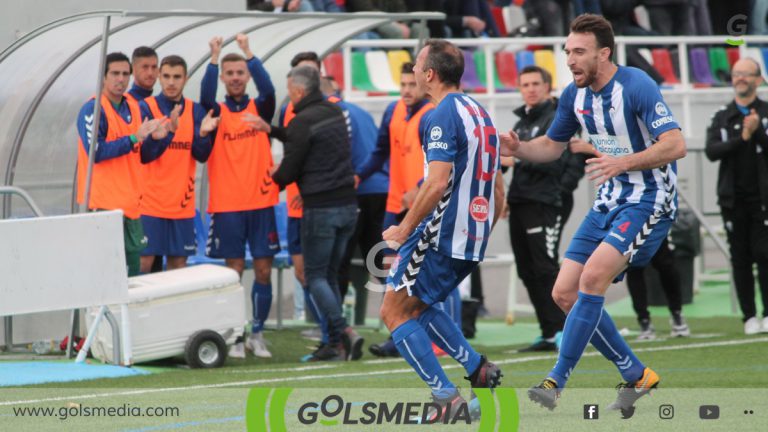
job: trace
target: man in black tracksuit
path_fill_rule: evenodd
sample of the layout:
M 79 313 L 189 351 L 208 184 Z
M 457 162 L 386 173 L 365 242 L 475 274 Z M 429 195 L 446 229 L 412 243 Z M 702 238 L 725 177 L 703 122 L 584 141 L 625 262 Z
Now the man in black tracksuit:
M 718 201 L 729 241 L 734 283 L 743 316 L 745 334 L 768 332 L 768 245 L 768 163 L 768 137 L 765 132 L 768 127 L 768 103 L 757 98 L 756 89 L 762 82 L 760 66 L 751 58 L 743 58 L 734 64 L 731 73 L 735 94 L 735 100 L 715 113 L 708 129 L 705 149 L 707 157 L 712 161 L 720 161 L 718 181 Z M 754 280 L 752 268 L 753 262 L 757 264 L 763 307 L 762 323 L 757 316 Z
M 509 209 L 509 222 L 510 238 L 518 272 L 527 289 L 543 334 L 533 344 L 520 351 L 556 351 L 556 334 L 562 331 L 566 315 L 554 302 L 551 296 L 553 286 L 559 270 L 558 250 L 561 228 L 573 205 L 572 193 L 584 172 L 584 159 L 573 155 L 566 150 L 560 160 L 540 164 L 514 160 L 514 171 L 507 198 Z M 549 96 L 551 88 L 551 77 L 547 71 L 536 66 L 528 66 L 521 71 L 519 81 L 525 105 L 513 111 L 520 119 L 513 128 L 523 141 L 545 134 L 555 116 L 557 102 Z M 567 203 L 566 214 L 562 213 L 564 195 L 572 198 Z
M 288 93 L 296 115 L 286 128 L 269 126 L 257 117 L 250 119 L 255 129 L 268 131 L 270 136 L 284 142 L 284 156 L 280 166 L 272 173 L 272 178 L 281 188 L 296 181 L 303 203 L 303 214 L 300 233 L 305 269 L 305 281 L 318 307 L 327 320 L 328 332 L 328 344 L 322 345 L 314 352 L 310 361 L 347 360 L 358 359 L 361 355 L 363 339 L 349 326 L 342 314 L 338 282 L 338 270 L 348 242 L 354 231 L 357 217 L 357 201 L 351 159 L 350 139 L 344 114 L 339 106 L 326 100 L 320 89 L 319 71 L 311 66 L 296 66 L 288 75 Z

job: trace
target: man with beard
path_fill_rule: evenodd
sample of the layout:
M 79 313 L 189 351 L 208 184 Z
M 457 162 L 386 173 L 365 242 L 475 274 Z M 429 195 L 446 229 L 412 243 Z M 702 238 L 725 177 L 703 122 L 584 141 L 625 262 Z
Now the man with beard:
M 743 317 L 745 334 L 750 335 L 761 331 L 768 332 L 768 227 L 765 223 L 768 218 L 765 211 L 768 200 L 768 166 L 766 162 L 768 115 L 768 104 L 757 98 L 756 89 L 762 82 L 760 66 L 752 58 L 742 58 L 734 64 L 731 73 L 735 95 L 734 100 L 715 114 L 708 129 L 705 151 L 711 161 L 720 161 L 718 181 L 718 199 L 730 247 L 734 283 Z M 757 264 L 763 307 L 762 323 L 757 316 L 753 270 L 753 263 Z
M 586 174 L 601 185 L 593 206 L 571 241 L 553 289 L 553 298 L 560 308 L 568 313 L 557 363 L 547 377 L 528 392 L 529 399 L 553 410 L 566 382 L 589 342 L 617 366 L 625 382 L 619 385 L 618 400 L 610 406 L 626 414 L 634 411 L 634 402 L 659 384 L 660 379 L 654 371 L 644 366 L 627 345 L 603 307 L 606 291 L 613 281 L 621 280 L 627 267 L 643 267 L 648 263 L 669 231 L 677 206 L 675 161 L 686 155 L 685 141 L 656 84 L 648 75 L 638 69 L 616 65 L 611 60 L 615 37 L 609 22 L 599 15 L 585 14 L 573 20 L 565 46 L 568 65 L 574 80 L 563 92 L 554 120 L 546 135 L 526 142 L 520 140 L 514 131 L 500 135 L 503 155 L 535 162 L 549 162 L 559 157 L 579 126 L 588 134 L 592 147 L 578 141 L 570 145 L 573 151 L 593 155 L 587 162 Z

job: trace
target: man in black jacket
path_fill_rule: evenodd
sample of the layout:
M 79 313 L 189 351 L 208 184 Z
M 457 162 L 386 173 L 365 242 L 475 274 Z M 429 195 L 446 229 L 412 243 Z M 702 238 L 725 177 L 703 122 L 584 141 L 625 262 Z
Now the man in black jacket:
M 734 64 L 731 74 L 735 95 L 735 100 L 715 113 L 708 129 L 705 151 L 711 161 L 720 160 L 718 183 L 718 202 L 729 242 L 734 282 L 743 317 L 745 334 L 768 332 L 768 217 L 766 212 L 768 203 L 768 164 L 766 153 L 768 149 L 768 104 L 757 98 L 756 90 L 762 81 L 760 68 L 757 62 L 750 58 L 742 58 Z M 753 271 L 753 263 L 757 264 L 763 307 L 762 324 L 757 317 Z
M 515 257 L 518 274 L 527 289 L 543 334 L 532 345 L 519 351 L 553 351 L 557 349 L 556 336 L 563 329 L 565 314 L 552 300 L 552 289 L 559 270 L 558 248 L 563 218 L 561 211 L 563 204 L 562 196 L 572 196 L 572 191 L 585 171 L 582 155 L 573 155 L 566 151 L 560 160 L 540 164 L 503 158 L 502 163 L 514 163 L 514 171 L 508 194 L 510 239 Z M 555 115 L 556 103 L 550 96 L 551 86 L 551 76 L 547 71 L 537 66 L 529 66 L 520 71 L 519 82 L 525 104 L 514 111 L 520 119 L 512 129 L 525 141 L 546 133 Z M 567 192 L 563 192 L 563 179 L 568 179 Z M 566 163 L 567 159 L 581 160 L 581 163 Z M 572 197 L 569 204 L 572 209 Z
M 338 269 L 348 242 L 354 231 L 357 217 L 357 202 L 350 151 L 350 141 L 345 117 L 338 105 L 327 101 L 321 92 L 318 70 L 310 66 L 297 66 L 288 73 L 287 88 L 296 115 L 286 128 L 271 126 L 256 116 L 249 118 L 255 130 L 267 131 L 272 137 L 284 142 L 284 156 L 282 162 L 273 172 L 272 178 L 281 188 L 296 181 L 303 201 L 303 213 L 301 229 L 301 240 L 305 269 L 305 280 L 313 297 L 327 320 L 329 341 L 327 345 L 321 345 L 313 355 L 312 361 L 356 359 L 361 356 L 363 340 L 347 323 L 342 314 L 338 283 Z

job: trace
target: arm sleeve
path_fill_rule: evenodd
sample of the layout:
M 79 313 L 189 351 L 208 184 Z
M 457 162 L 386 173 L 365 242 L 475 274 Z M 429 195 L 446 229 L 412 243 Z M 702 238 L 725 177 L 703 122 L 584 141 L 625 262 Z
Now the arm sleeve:
M 716 113 L 713 117 L 711 122 L 707 130 L 705 145 L 705 154 L 710 161 L 716 161 L 728 156 L 731 153 L 737 150 L 739 146 L 746 145 L 742 139 L 740 134 L 734 136 L 729 131 L 727 125 L 720 118 L 720 113 Z
M 559 142 L 567 142 L 579 130 L 580 124 L 573 111 L 576 88 L 572 83 L 566 89 L 563 93 L 557 107 L 554 120 L 547 131 L 547 136 L 554 141 Z
M 172 140 L 173 134 L 169 133 L 164 139 L 156 140 L 149 136 L 143 141 L 140 149 L 141 163 L 146 164 L 158 159 L 165 151 Z M 144 101 L 140 101 L 139 104 L 142 119 L 146 118 L 150 119 L 154 119 L 154 116 L 148 106 Z
M 289 127 L 284 131 L 287 139 L 284 146 L 285 152 L 283 159 L 278 169 L 272 177 L 275 182 L 282 187 L 294 182 L 298 179 L 300 172 L 310 148 L 309 130 L 309 126 L 300 121 L 298 123 L 295 118 Z
M 664 132 L 674 129 L 680 129 L 680 127 L 663 99 L 658 86 L 646 73 L 638 73 L 633 75 L 633 81 L 637 79 L 637 84 L 634 88 L 633 96 L 635 115 L 641 119 L 651 135 L 656 139 Z
M 211 132 L 205 137 L 200 137 L 200 128 L 202 120 L 207 115 L 207 111 L 199 104 L 193 104 L 194 131 L 194 135 L 191 152 L 194 159 L 202 163 L 206 162 L 208 159 L 212 150 L 212 137 L 216 132 L 215 130 Z
M 99 163 L 111 159 L 122 156 L 131 152 L 133 144 L 129 136 L 122 137 L 112 141 L 106 141 L 106 137 L 108 128 L 106 117 L 102 109 L 100 117 L 99 131 L 97 139 L 98 145 L 95 154 L 94 163 Z M 93 113 L 94 103 L 92 99 L 83 107 L 78 115 L 77 122 L 78 133 L 86 154 L 89 152 L 93 126 Z
M 200 103 L 206 110 L 214 110 L 214 116 L 220 116 L 220 107 L 216 102 L 216 97 L 218 86 L 218 79 L 219 69 L 218 65 L 208 64 L 205 73 L 201 82 Z
M 455 119 L 457 115 L 454 110 L 453 104 L 441 104 L 432 113 L 429 117 L 425 134 L 427 142 L 426 157 L 427 163 L 434 161 L 440 161 L 453 163 L 458 149 L 459 134 L 455 123 Z
M 389 130 L 393 112 L 396 103 L 392 103 L 386 109 L 382 118 L 382 122 L 378 132 L 378 136 L 374 150 L 360 168 L 357 173 L 361 180 L 365 180 L 382 167 L 385 162 L 389 159 L 390 153 L 390 143 Z
M 248 61 L 247 65 L 258 91 L 258 96 L 255 100 L 256 106 L 260 116 L 268 123 L 272 121 L 276 106 L 276 102 L 275 89 L 268 73 L 259 59 L 255 56 Z

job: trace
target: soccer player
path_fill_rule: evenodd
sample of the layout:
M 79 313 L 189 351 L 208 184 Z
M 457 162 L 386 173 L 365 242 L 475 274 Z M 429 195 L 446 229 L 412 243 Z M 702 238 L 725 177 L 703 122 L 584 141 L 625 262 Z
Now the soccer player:
M 142 141 L 162 126 L 163 119 L 146 120 L 142 121 L 138 104 L 124 95 L 131 72 L 131 65 L 127 56 L 116 51 L 106 56 L 103 86 L 101 96 L 101 113 L 92 173 L 91 186 L 87 208 L 91 210 L 112 210 L 119 209 L 123 211 L 124 244 L 128 276 L 139 275 L 139 255 L 147 241 L 139 218 L 140 180 L 140 166 L 139 151 Z M 91 98 L 82 107 L 77 118 L 77 128 L 79 137 L 77 171 L 78 203 L 84 203 L 90 144 L 93 131 L 95 98 Z
M 133 68 L 133 84 L 129 91 L 126 93 L 126 97 L 138 103 L 147 97 L 152 95 L 154 86 L 158 78 L 158 56 L 156 52 L 153 48 L 145 46 L 140 46 L 135 49 L 132 54 L 131 60 Z
M 398 351 L 432 390 L 433 401 L 441 408 L 430 412 L 430 420 L 442 418 L 448 406 L 456 407 L 466 403 L 455 386 L 448 378 L 430 347 L 430 340 L 463 365 L 472 387 L 492 388 L 500 384 L 501 370 L 471 347 L 456 324 L 434 304 L 443 300 L 482 261 L 490 233 L 503 207 L 504 189 L 501 176 L 497 132 L 487 112 L 476 101 L 459 90 L 464 64 L 461 50 L 447 41 L 430 39 L 419 53 L 413 70 L 418 85 L 437 105 L 429 120 L 424 141 L 427 167 L 427 174 L 411 207 L 402 222 L 387 229 L 382 238 L 399 253 L 392 265 L 380 314 L 392 335 Z
M 211 151 L 210 135 L 218 126 L 218 118 L 213 118 L 212 111 L 206 113 L 202 106 L 182 96 L 187 79 L 187 65 L 184 59 L 175 54 L 162 59 L 160 70 L 161 95 L 147 97 L 139 103 L 142 118 L 169 118 L 166 136 L 159 140 L 148 138 L 141 149 L 143 188 L 140 207 L 142 224 L 148 238 L 148 243 L 141 256 L 141 270 L 144 274 L 149 271 L 156 256 L 167 256 L 167 270 L 185 267 L 188 256 L 196 253 L 196 242 L 194 225 L 195 207 L 195 185 L 196 161 L 203 163 L 207 161 Z
M 554 301 L 568 313 L 557 364 L 541 384 L 528 390 L 530 399 L 552 409 L 589 341 L 605 356 L 616 364 L 625 382 L 620 385 L 618 398 L 611 408 L 633 411 L 635 401 L 658 385 L 660 377 L 636 357 L 619 333 L 603 306 L 605 292 L 613 281 L 621 279 L 627 266 L 641 267 L 647 264 L 667 234 L 676 210 L 676 160 L 686 156 L 685 141 L 656 84 L 648 75 L 638 69 L 615 65 L 611 59 L 614 43 L 613 32 L 609 22 L 599 15 L 584 14 L 572 22 L 565 50 L 574 81 L 564 90 L 553 122 L 546 135 L 527 142 L 520 141 L 515 133 L 501 134 L 503 156 L 511 155 L 524 160 L 543 163 L 560 157 L 569 140 L 580 126 L 588 135 L 593 146 L 583 146 L 571 150 L 594 155 L 587 162 L 587 176 L 601 185 L 592 208 L 575 234 L 567 251 L 553 290 Z
M 245 265 L 245 243 L 249 244 L 255 276 L 252 291 L 253 320 L 250 335 L 245 344 L 239 340 L 230 352 L 230 356 L 244 358 L 246 348 L 251 349 L 256 357 L 270 358 L 262 333 L 272 303 L 271 268 L 273 257 L 280 250 L 274 208 L 278 201 L 279 190 L 272 180 L 269 172 L 273 165 L 269 139 L 266 133 L 253 131 L 243 118 L 248 115 L 259 116 L 268 122 L 273 118 L 275 106 L 275 90 L 268 74 L 260 60 L 253 55 L 246 34 L 237 34 L 236 40 L 245 57 L 235 53 L 228 54 L 221 59 L 221 81 L 225 84 L 227 94 L 224 102 L 216 103 L 218 66 L 223 38 L 215 37 L 210 41 L 211 59 L 201 84 L 201 103 L 206 110 L 213 110 L 215 116 L 220 118 L 208 164 L 208 173 L 210 188 L 208 211 L 212 216 L 207 252 L 210 257 L 225 259 L 226 265 L 242 275 Z M 252 75 L 259 94 L 257 98 L 250 98 L 245 92 L 247 82 Z

